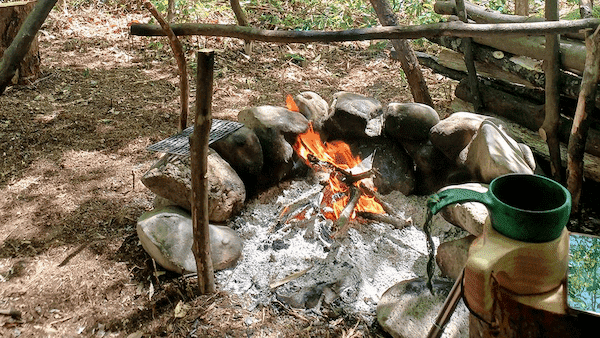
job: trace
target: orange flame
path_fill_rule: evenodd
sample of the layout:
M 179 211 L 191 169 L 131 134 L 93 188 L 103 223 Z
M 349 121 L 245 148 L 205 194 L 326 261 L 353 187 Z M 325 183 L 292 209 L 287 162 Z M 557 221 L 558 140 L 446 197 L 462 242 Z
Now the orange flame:
M 312 123 L 308 131 L 299 135 L 294 147 L 298 155 L 304 159 L 306 163 L 310 166 L 309 155 L 314 156 L 320 161 L 329 163 L 338 168 L 345 170 L 350 169 L 361 163 L 360 157 L 352 155 L 349 145 L 342 141 L 334 141 L 330 143 L 323 143 L 319 134 L 313 130 Z M 325 190 L 323 199 L 325 206 L 332 208 L 331 212 L 324 210 L 323 215 L 328 219 L 336 220 L 350 199 L 348 195 L 349 191 L 349 187 L 341 181 L 342 174 L 336 171 L 330 174 L 328 185 Z M 373 198 L 362 194 L 354 211 L 366 211 L 374 213 L 384 213 L 383 207 Z M 351 218 L 355 218 L 354 212 Z
M 286 98 L 286 107 L 287 109 L 295 112 L 299 112 L 299 109 L 296 104 L 294 100 L 291 95 L 288 94 Z

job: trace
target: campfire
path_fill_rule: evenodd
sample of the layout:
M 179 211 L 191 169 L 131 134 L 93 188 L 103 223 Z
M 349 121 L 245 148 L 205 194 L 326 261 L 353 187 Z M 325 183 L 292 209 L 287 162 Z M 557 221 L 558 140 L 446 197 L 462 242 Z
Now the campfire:
M 329 171 L 329 178 L 324 193 L 323 202 L 324 206 L 322 212 L 325 217 L 332 220 L 337 220 L 341 217 L 352 219 L 356 217 L 357 212 L 368 212 L 376 214 L 384 213 L 383 206 L 373 197 L 361 192 L 359 183 L 363 180 L 372 176 L 373 172 L 370 164 L 372 155 L 363 160 L 356 156 L 354 157 L 348 144 L 342 141 L 336 141 L 328 143 L 323 143 L 320 136 L 310 124 L 309 130 L 305 133 L 299 135 L 294 146 L 296 152 L 312 169 Z
M 397 216 L 392 207 L 387 204 L 378 193 L 371 179 L 376 172 L 373 166 L 374 152 L 364 158 L 353 155 L 351 148 L 347 143 L 341 140 L 337 140 L 330 142 L 323 142 L 319 133 L 315 131 L 311 121 L 308 129 L 305 133 L 299 134 L 293 147 L 298 156 L 311 168 L 317 172 L 326 172 L 327 180 L 323 193 L 320 213 L 326 218 L 334 221 L 337 227 L 337 231 L 333 236 L 343 235 L 348 229 L 348 222 L 358 216 L 368 219 L 386 222 L 400 228 L 412 224 L 412 220 Z M 288 96 L 286 100 L 286 107 L 293 111 L 299 111 L 292 97 Z M 298 217 L 302 217 L 303 213 L 300 213 Z

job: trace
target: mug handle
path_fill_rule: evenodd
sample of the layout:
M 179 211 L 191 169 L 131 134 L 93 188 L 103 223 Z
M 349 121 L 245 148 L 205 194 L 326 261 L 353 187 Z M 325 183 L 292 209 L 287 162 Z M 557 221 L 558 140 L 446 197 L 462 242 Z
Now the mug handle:
M 483 193 L 468 189 L 458 188 L 452 188 L 437 193 L 430 196 L 427 201 L 427 206 L 433 214 L 435 214 L 448 205 L 461 202 L 479 202 L 484 204 L 489 209 L 493 204 L 489 192 Z

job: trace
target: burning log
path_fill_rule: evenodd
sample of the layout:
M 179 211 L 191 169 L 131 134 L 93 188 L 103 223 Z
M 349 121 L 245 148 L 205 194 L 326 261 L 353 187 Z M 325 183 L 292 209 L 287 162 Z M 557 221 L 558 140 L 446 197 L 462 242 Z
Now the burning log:
M 342 211 L 338 218 L 334 223 L 337 228 L 337 232 L 332 235 L 333 238 L 336 238 L 345 235 L 349 228 L 349 221 L 351 218 L 361 196 L 361 192 L 356 186 L 352 185 L 350 188 L 350 197 L 349 201 Z
M 384 200 L 383 196 L 376 191 L 370 188 L 362 182 L 359 183 L 359 188 L 364 193 L 368 195 L 373 197 L 382 207 L 387 214 L 399 220 L 396 222 L 404 227 L 412 224 L 412 218 L 406 218 L 396 213 L 394 207 Z M 386 222 L 390 224 L 395 225 L 395 223 Z

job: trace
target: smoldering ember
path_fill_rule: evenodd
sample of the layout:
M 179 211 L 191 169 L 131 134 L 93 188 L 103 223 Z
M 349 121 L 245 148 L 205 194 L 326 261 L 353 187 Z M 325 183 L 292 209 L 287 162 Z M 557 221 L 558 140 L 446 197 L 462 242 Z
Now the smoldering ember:
M 534 174 L 540 172 L 529 146 L 516 141 L 504 122 L 496 118 L 465 112 L 457 112 L 442 120 L 434 109 L 419 103 L 380 102 L 373 98 L 349 92 L 337 92 L 330 104 L 315 92 L 303 92 L 288 100 L 287 107 L 259 106 L 239 111 L 238 124 L 214 120 L 211 136 L 220 132 L 223 137 L 211 143 L 208 159 L 209 211 L 212 259 L 219 289 L 241 295 L 248 309 L 272 303 L 320 314 L 331 313 L 357 315 L 370 324 L 377 319 L 385 330 L 398 337 L 403 331 L 427 333 L 465 263 L 470 242 L 482 233 L 488 210 L 481 204 L 469 202 L 452 205 L 433 217 L 430 237 L 422 230 L 427 216 L 426 196 L 451 185 L 486 192 L 489 181 L 508 173 Z M 162 142 L 164 156 L 143 176 L 142 181 L 156 196 L 154 211 L 143 214 L 138 221 L 138 235 L 146 251 L 164 268 L 183 274 L 195 272 L 196 266 L 192 250 L 192 222 L 190 214 L 191 176 L 189 158 L 184 151 L 169 149 L 169 143 Z M 461 301 L 443 334 L 453 336 L 468 336 L 468 311 Z M 428 277 L 427 266 L 435 255 L 436 270 Z M 433 295 L 426 287 L 429 277 L 433 279 Z

